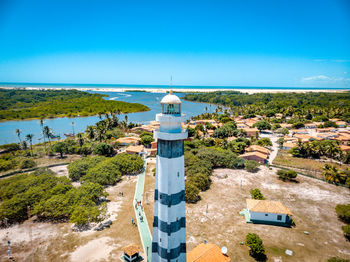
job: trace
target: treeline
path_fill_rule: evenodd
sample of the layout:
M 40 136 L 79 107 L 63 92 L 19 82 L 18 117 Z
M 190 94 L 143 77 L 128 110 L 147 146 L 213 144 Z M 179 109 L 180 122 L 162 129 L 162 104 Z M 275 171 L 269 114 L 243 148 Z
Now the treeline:
M 329 164 L 325 164 L 325 165 L 323 168 L 323 173 L 322 173 L 326 181 L 332 183 L 336 184 L 345 185 L 350 188 L 350 169 L 348 168 L 346 168 L 342 170 L 337 167 L 334 165 Z
M 316 159 L 314 158 L 326 157 L 337 160 L 341 161 L 346 164 L 350 163 L 350 152 L 344 152 L 340 149 L 338 141 L 330 140 L 324 140 L 320 141 L 313 141 L 304 143 L 302 142 L 298 142 L 297 146 L 289 150 L 291 154 L 296 157 L 311 158 Z
M 350 118 L 350 92 L 332 93 L 319 92 L 297 93 L 261 93 L 251 94 L 232 91 L 219 91 L 215 92 L 207 93 L 185 94 L 184 98 L 185 100 L 198 102 L 204 102 L 223 105 L 238 114 L 250 117 L 257 115 L 264 115 L 271 117 L 277 113 L 281 113 L 286 116 L 301 115 L 309 115 L 310 120 L 319 116 L 324 116 L 328 118 L 339 118 L 349 122 Z
M 30 174 L 17 175 L 0 181 L 0 199 L 2 202 L 0 206 L 0 224 L 21 222 L 29 218 L 28 216 L 37 215 L 39 219 L 48 219 L 56 221 L 65 221 L 69 220 L 73 223 L 80 225 L 90 222 L 97 222 L 103 219 L 106 208 L 104 204 L 99 204 L 99 198 L 108 196 L 101 185 L 88 182 L 77 188 L 73 187 L 70 180 L 65 177 L 56 177 L 52 171 L 46 170 L 40 170 Z
M 0 120 L 28 119 L 33 118 L 50 118 L 68 116 L 68 117 L 81 116 L 87 116 L 101 114 L 108 112 L 130 113 L 135 112 L 146 111 L 150 109 L 142 104 L 117 101 L 105 100 L 101 94 L 92 94 L 75 90 L 54 90 L 56 91 L 47 90 L 43 91 L 39 90 L 35 91 L 23 90 L 0 90 L 0 103 L 2 106 L 0 112 Z M 14 97 L 10 97 L 12 93 Z
M 185 141 L 185 166 L 187 178 L 185 184 L 185 191 L 186 201 L 190 203 L 194 203 L 200 200 L 199 192 L 207 190 L 210 186 L 211 182 L 210 178 L 213 168 L 224 168 L 241 169 L 245 168 L 249 171 L 256 171 L 259 165 L 257 162 L 240 158 L 230 150 L 228 150 L 208 144 L 205 141 L 197 140 L 193 142 Z

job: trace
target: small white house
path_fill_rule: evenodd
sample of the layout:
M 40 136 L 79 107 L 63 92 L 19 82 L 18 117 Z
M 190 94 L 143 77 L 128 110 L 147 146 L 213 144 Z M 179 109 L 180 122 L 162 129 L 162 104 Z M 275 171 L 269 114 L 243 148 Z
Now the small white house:
M 290 225 L 292 221 L 292 215 L 291 211 L 280 202 L 278 201 L 260 200 L 250 199 L 246 199 L 247 206 L 247 210 L 249 213 L 250 221 L 254 223 L 270 224 L 283 225 Z

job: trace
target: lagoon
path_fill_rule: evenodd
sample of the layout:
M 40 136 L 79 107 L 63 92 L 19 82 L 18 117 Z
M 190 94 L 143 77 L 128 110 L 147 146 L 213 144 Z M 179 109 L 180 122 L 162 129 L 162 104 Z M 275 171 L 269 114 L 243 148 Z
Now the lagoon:
M 160 112 L 160 102 L 165 93 L 135 92 L 104 92 L 88 91 L 91 93 L 107 94 L 106 100 L 115 100 L 129 102 L 140 103 L 149 107 L 151 111 L 126 114 L 129 122 L 132 122 L 142 124 L 147 124 L 151 121 L 155 121 L 155 115 Z M 8 121 L 0 123 L 0 144 L 6 144 L 20 141 L 15 133 L 15 129 L 20 129 L 22 133 L 21 136 L 22 140 L 28 134 L 34 134 L 33 144 L 34 143 L 42 142 L 41 137 L 41 127 L 38 120 L 23 120 L 19 121 Z M 100 120 L 98 116 L 92 116 L 88 117 L 83 117 L 46 119 L 44 124 L 50 127 L 55 135 L 61 136 L 61 138 L 65 138 L 64 133 L 73 133 L 73 128 L 75 133 L 84 132 L 89 125 L 93 125 Z M 193 116 L 203 113 L 207 106 L 208 112 L 214 112 L 217 106 L 204 103 L 199 103 L 186 101 L 182 100 L 182 111 L 188 119 Z M 119 117 L 120 120 L 124 120 L 125 115 L 122 113 Z M 173 93 L 177 95 L 181 98 L 185 93 Z

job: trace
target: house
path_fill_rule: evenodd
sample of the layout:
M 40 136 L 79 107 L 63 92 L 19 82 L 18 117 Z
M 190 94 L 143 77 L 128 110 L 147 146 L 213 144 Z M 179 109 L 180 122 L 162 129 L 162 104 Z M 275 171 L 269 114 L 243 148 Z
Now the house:
M 276 113 L 275 116 L 277 119 L 281 119 L 283 116 L 283 114 L 281 113 Z
M 296 144 L 291 142 L 284 142 L 282 146 L 282 149 L 285 150 L 289 150 L 294 147 L 296 147 Z
M 230 136 L 232 137 L 227 137 L 227 141 L 230 142 L 236 140 L 234 139 L 238 139 L 234 136 Z
M 157 141 L 153 141 L 152 143 L 151 141 L 151 149 L 157 149 Z
M 157 153 L 157 148 L 154 149 L 152 148 L 148 149 L 145 149 L 147 156 L 151 156 L 155 157 Z
M 296 134 L 292 137 L 298 138 L 297 139 L 302 141 L 303 142 L 308 142 L 312 140 L 314 140 L 311 136 L 304 134 Z
M 292 221 L 292 214 L 290 210 L 286 207 L 279 201 L 261 200 L 250 199 L 246 199 L 246 209 L 240 213 L 245 215 L 246 219 L 249 218 L 249 222 L 256 223 L 266 224 L 283 225 L 290 225 Z
M 199 124 L 205 125 L 206 123 L 214 125 L 216 124 L 216 121 L 212 119 L 207 119 L 205 120 L 197 120 L 196 122 L 197 126 Z
M 253 160 L 258 162 L 262 164 L 266 164 L 267 163 L 268 155 L 260 152 L 256 152 L 257 151 L 253 152 L 248 152 L 242 155 L 239 156 L 242 158 L 248 160 Z
M 142 145 L 138 145 L 140 146 L 128 146 L 126 149 L 126 153 L 131 154 L 136 154 L 140 156 L 144 154 L 145 153 L 144 150 L 144 146 Z
M 291 124 L 284 123 L 280 124 L 282 128 L 291 129 L 293 125 Z
M 123 251 L 124 253 L 122 257 L 123 260 L 129 262 L 138 262 L 143 260 L 143 259 L 139 254 L 140 250 L 138 246 L 134 244 L 131 244 L 123 248 Z
M 349 136 L 342 134 L 335 138 L 335 140 L 339 141 L 342 145 L 347 145 L 348 143 L 349 141 L 350 143 L 350 136 Z
M 254 151 L 258 152 L 268 155 L 270 154 L 270 151 L 264 147 L 257 145 L 253 145 L 249 146 L 246 150 L 248 152 L 256 152 Z
M 221 250 L 217 245 L 208 243 L 201 243 L 193 249 L 191 251 L 187 252 L 186 259 L 187 257 L 187 262 L 228 262 L 232 260 L 225 254 L 223 254 Z
M 117 138 L 119 139 L 115 140 L 123 146 L 132 145 L 137 145 L 140 143 L 141 139 L 138 137 L 120 137 L 122 138 Z
M 249 128 L 249 126 L 248 126 L 244 123 L 237 123 L 237 129 L 242 129 Z
M 335 122 L 337 126 L 341 128 L 345 128 L 347 124 L 345 121 L 337 121 Z
M 259 135 L 260 131 L 256 128 L 243 128 L 242 130 L 246 131 L 248 137 L 257 136 Z
M 340 145 L 340 149 L 345 152 L 349 152 L 350 150 L 350 146 L 346 145 Z
M 306 123 L 305 126 L 306 129 L 313 129 L 317 128 L 317 125 L 314 123 Z

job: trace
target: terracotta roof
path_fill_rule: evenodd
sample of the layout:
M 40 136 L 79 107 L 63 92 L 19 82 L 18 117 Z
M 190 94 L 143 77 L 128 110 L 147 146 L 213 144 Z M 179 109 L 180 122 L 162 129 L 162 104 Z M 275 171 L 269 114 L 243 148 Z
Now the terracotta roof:
M 283 142 L 283 147 L 286 147 L 291 148 L 296 147 L 296 144 L 294 143 L 289 142 L 285 142 L 284 144 Z
M 117 141 L 117 142 L 122 143 L 135 143 L 140 141 L 142 140 L 138 137 L 120 137 L 122 138 L 118 138 Z
M 140 251 L 139 247 L 135 244 L 131 244 L 123 248 L 124 253 L 130 257 L 139 252 Z
M 135 153 L 139 153 L 143 151 L 144 150 L 144 146 L 142 145 L 138 145 L 140 146 L 130 146 L 126 148 L 126 152 Z
M 350 151 L 350 146 L 344 145 L 340 145 L 340 149 L 343 151 L 347 151 L 345 152 Z
M 248 152 L 242 155 L 239 156 L 242 157 L 255 156 L 262 159 L 266 160 L 268 157 L 268 155 L 260 152 L 255 151 L 253 152 Z
M 257 151 L 262 153 L 269 154 L 270 152 L 269 150 L 264 147 L 257 145 L 252 145 L 248 147 L 247 150 L 248 152 Z
M 207 244 L 202 243 L 196 247 L 192 250 L 187 253 L 187 262 L 228 262 L 232 260 L 227 256 L 223 255 L 220 248 L 216 245 L 207 243 Z
M 247 207 L 250 211 L 257 212 L 267 213 L 284 214 L 292 215 L 291 211 L 286 207 L 279 201 L 260 200 L 250 199 L 246 199 Z

